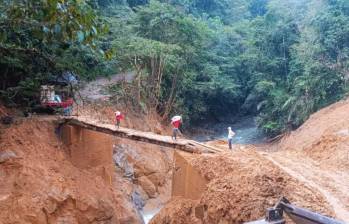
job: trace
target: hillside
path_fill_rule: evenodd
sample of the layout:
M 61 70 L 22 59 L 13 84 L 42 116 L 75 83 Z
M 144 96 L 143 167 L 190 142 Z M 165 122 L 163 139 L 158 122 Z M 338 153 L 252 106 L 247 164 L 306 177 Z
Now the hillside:
M 172 223 L 239 223 L 262 217 L 266 208 L 271 207 L 280 196 L 286 196 L 298 206 L 306 207 L 324 214 L 331 215 L 343 221 L 349 221 L 349 169 L 348 162 L 349 149 L 348 145 L 349 137 L 349 119 L 347 115 L 349 108 L 349 100 L 344 100 L 327 107 L 312 115 L 301 127 L 282 139 L 279 143 L 269 144 L 255 147 L 241 145 L 231 152 L 219 155 L 209 156 L 188 156 L 192 165 L 198 169 L 208 182 L 204 192 L 198 200 L 191 200 L 187 198 L 174 198 L 151 222 L 155 224 L 167 222 Z M 209 143 L 211 145 L 227 149 L 226 143 L 218 141 Z M 204 208 L 202 212 L 197 213 L 200 208 Z
M 310 118 L 299 128 L 281 141 L 281 142 L 277 147 L 283 150 L 293 151 L 300 154 L 300 156 L 305 156 L 317 162 L 322 168 L 343 171 L 349 171 L 349 153 L 348 149 L 349 143 L 349 118 L 348 114 L 349 108 L 349 98 L 329 106 L 310 116 Z
M 296 204 L 316 211 L 328 215 L 333 215 L 333 211 L 324 198 L 320 193 L 304 184 L 281 170 L 278 166 L 267 160 L 252 148 L 210 156 L 194 156 L 190 159 L 190 163 L 195 167 L 208 182 L 207 186 L 201 196 L 196 200 L 190 200 L 186 198 L 173 198 L 151 221 L 152 224 L 173 223 L 183 224 L 188 223 L 240 223 L 259 219 L 264 216 L 266 209 L 273 206 L 281 196 L 287 197 Z
M 349 224 L 349 0 L 83 0 L 0 0 L 0 224 L 238 224 L 259 219 L 283 196 L 295 205 Z M 227 148 L 227 141 L 234 147 Z
M 349 104 L 349 100 L 346 99 L 323 109 L 313 115 L 298 129 L 285 138 L 277 145 L 272 147 L 276 147 L 279 152 L 270 153 L 270 157 L 285 170 L 321 192 L 334 209 L 337 216 L 346 221 L 349 221 L 349 126 L 349 120 L 348 116 Z
M 349 100 L 344 100 L 328 107 L 312 115 L 304 125 L 284 138 L 280 143 L 259 146 L 243 145 L 236 145 L 233 152 L 228 151 L 226 144 L 220 141 L 208 144 L 224 151 L 211 154 L 179 153 L 186 166 L 186 173 L 176 173 L 182 170 L 183 164 L 178 162 L 178 151 L 146 143 L 141 143 L 86 130 L 76 136 L 72 128 L 62 139 L 57 136 L 56 116 L 35 116 L 31 118 L 16 117 L 15 112 L 2 107 L 1 114 L 12 114 L 15 118 L 15 124 L 1 126 L 1 160 L 0 167 L 5 175 L 1 187 L 4 189 L 0 206 L 4 212 L 0 214 L 9 223 L 20 220 L 47 223 L 64 220 L 70 223 L 94 223 L 97 219 L 102 223 L 143 223 L 140 212 L 146 217 L 163 207 L 150 223 L 239 223 L 260 218 L 264 215 L 265 209 L 272 206 L 283 195 L 297 205 L 347 222 L 349 213 L 348 202 L 349 177 L 347 154 L 348 128 L 349 121 L 345 114 L 349 107 Z M 101 113 L 96 121 L 93 113 L 89 119 L 104 125 L 110 123 L 108 114 Z M 186 192 L 197 192 L 191 196 L 187 193 L 182 194 L 184 183 Z M 18 211 L 19 215 L 14 215 L 13 211 Z M 13 203 L 20 200 L 21 204 Z

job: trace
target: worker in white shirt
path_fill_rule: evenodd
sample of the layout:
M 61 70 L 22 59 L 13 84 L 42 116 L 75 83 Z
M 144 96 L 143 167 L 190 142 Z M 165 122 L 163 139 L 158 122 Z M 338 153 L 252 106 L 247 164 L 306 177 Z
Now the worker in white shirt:
M 232 149 L 232 142 L 234 135 L 235 137 L 235 132 L 232 131 L 231 127 L 228 127 L 228 141 L 229 149 Z

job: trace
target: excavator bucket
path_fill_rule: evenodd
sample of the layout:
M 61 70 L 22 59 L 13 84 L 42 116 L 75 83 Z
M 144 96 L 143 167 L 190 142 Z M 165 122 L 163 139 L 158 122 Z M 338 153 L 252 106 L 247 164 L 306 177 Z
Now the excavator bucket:
M 286 223 L 283 217 L 283 214 L 286 213 L 293 222 L 297 224 L 345 224 L 345 223 L 312 211 L 302 208 L 296 206 L 290 203 L 287 199 L 283 197 L 278 202 L 273 208 L 268 208 L 265 219 L 246 223 L 249 224 L 282 224 Z

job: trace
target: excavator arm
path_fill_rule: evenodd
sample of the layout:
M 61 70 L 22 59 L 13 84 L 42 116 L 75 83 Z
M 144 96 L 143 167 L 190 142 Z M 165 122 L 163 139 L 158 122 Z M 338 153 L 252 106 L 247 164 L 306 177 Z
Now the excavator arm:
M 283 197 L 279 200 L 277 204 L 272 208 L 267 209 L 266 215 L 265 219 L 260 220 L 246 223 L 247 224 L 285 224 L 286 222 L 283 216 L 285 212 L 291 220 L 292 219 L 296 224 L 345 224 L 345 223 L 320 214 L 314 212 L 309 210 L 292 205 L 287 199 Z

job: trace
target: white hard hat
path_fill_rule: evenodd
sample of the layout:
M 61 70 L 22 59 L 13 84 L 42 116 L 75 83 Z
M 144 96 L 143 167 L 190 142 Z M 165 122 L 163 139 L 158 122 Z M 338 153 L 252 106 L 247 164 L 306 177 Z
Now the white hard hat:
M 120 111 L 116 111 L 115 113 L 116 115 L 120 115 L 122 113 Z
M 178 115 L 173 117 L 172 118 L 171 120 L 172 122 L 182 120 L 182 117 Z
M 231 130 L 231 127 L 228 127 L 229 130 Z

